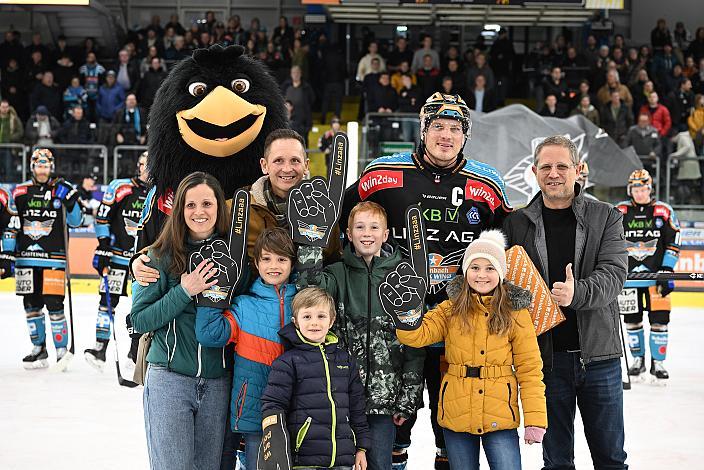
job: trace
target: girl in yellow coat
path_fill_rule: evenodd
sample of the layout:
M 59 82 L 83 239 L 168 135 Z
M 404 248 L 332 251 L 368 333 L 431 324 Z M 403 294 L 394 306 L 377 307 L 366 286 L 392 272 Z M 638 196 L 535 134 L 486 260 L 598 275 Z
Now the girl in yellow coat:
M 409 346 L 422 347 L 444 340 L 449 369 L 442 379 L 437 422 L 443 427 L 450 467 L 454 470 L 478 469 L 480 440 L 492 470 L 513 470 L 522 468 L 517 429 L 520 423 L 518 399 L 520 395 L 525 425 L 525 441 L 530 444 L 541 442 L 547 426 L 545 388 L 542 379 L 542 362 L 533 325 L 527 309 L 530 303 L 530 293 L 505 281 L 506 265 L 503 234 L 497 230 L 484 231 L 466 250 L 462 265 L 465 275 L 457 294 L 428 312 L 417 329 L 411 331 L 397 330 L 398 340 Z

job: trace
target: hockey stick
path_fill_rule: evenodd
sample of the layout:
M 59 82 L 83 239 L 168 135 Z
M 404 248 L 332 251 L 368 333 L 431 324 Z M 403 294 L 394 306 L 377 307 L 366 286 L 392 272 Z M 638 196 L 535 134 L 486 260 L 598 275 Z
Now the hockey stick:
M 628 280 L 655 280 L 657 281 L 666 280 L 704 281 L 704 273 L 700 272 L 630 272 L 627 277 Z M 627 372 L 628 382 L 623 382 L 623 390 L 631 390 L 631 377 L 628 373 L 629 366 L 628 359 L 628 354 L 626 350 L 625 340 L 623 330 L 623 323 L 619 317 L 620 328 L 620 332 Z
M 73 318 L 71 281 L 69 258 L 68 254 L 69 248 L 69 232 L 66 209 L 64 205 L 61 204 L 64 227 L 65 267 L 65 287 L 68 293 L 68 324 L 70 333 L 68 350 L 66 353 L 56 365 L 55 370 L 64 372 L 75 353 L 75 344 Z
M 626 349 L 625 339 L 623 329 L 623 323 L 620 317 L 618 319 L 620 326 L 620 333 L 625 363 L 626 364 L 627 382 L 622 382 L 623 390 L 631 390 L 631 377 L 628 372 L 630 368 L 628 358 L 628 353 Z
M 103 272 L 103 280 L 105 288 L 106 301 L 111 324 L 114 347 L 115 364 L 116 368 L 118 381 L 119 385 L 130 388 L 135 388 L 138 384 L 122 377 L 120 369 L 118 346 L 114 321 L 114 312 L 112 308 L 110 288 L 107 274 L 108 270 L 106 268 Z
M 627 280 L 676 280 L 699 281 L 704 281 L 704 272 L 632 272 L 627 275 Z

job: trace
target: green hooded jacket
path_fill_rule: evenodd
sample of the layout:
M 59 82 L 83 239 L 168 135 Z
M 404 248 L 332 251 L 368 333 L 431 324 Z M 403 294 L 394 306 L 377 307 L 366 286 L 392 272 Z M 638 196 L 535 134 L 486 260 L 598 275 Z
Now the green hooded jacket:
M 352 245 L 348 244 L 344 249 L 343 261 L 331 264 L 323 269 L 303 270 L 297 283 L 299 288 L 316 285 L 324 289 L 336 300 L 337 316 L 333 329 L 342 344 L 354 357 L 358 364 L 366 398 L 366 414 L 390 415 L 399 414 L 408 419 L 415 412 L 421 402 L 423 386 L 422 378 L 425 353 L 422 349 L 413 348 L 400 344 L 395 332 L 394 323 L 382 308 L 377 289 L 388 273 L 395 268 L 402 258 L 398 249 L 387 244 L 382 248 L 382 257 L 374 257 L 369 268 L 362 258 L 354 254 Z

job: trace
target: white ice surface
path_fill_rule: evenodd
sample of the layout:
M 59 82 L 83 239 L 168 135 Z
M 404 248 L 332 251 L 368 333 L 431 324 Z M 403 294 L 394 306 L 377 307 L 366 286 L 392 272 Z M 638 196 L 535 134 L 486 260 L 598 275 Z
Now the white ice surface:
M 129 389 L 118 386 L 113 363 L 113 343 L 108 352 L 108 366 L 102 375 L 90 367 L 83 358 L 82 350 L 94 344 L 95 315 L 97 310 L 97 295 L 74 295 L 76 354 L 67 372 L 58 374 L 48 370 L 24 371 L 20 360 L 31 349 L 20 298 L 2 292 L 0 299 L 0 366 L 0 470 L 49 468 L 54 469 L 148 469 L 148 464 L 142 414 L 142 388 Z M 640 470 L 671 468 L 701 468 L 704 456 L 704 357 L 702 345 L 704 333 L 704 309 L 676 309 L 672 315 L 669 353 L 666 365 L 672 377 L 666 387 L 638 384 L 624 393 L 626 424 L 626 447 L 630 468 Z M 427 408 L 420 411 L 410 450 L 409 470 L 432 470 L 434 442 L 429 423 L 429 412 Z M 578 417 L 576 425 L 576 465 L 578 469 L 593 468 Z M 540 445 L 522 446 L 523 469 L 541 469 L 542 462 Z M 124 365 L 129 341 L 124 328 L 124 318 L 130 302 L 124 299 L 118 308 L 120 351 Z M 56 359 L 49 339 L 50 361 Z M 132 374 L 123 367 L 123 375 Z

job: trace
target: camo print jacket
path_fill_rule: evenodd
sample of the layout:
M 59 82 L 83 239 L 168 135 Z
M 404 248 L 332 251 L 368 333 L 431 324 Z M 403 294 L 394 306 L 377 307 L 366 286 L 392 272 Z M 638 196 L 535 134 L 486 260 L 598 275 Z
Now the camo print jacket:
M 398 249 L 385 244 L 381 257 L 374 257 L 370 267 L 359 257 L 354 254 L 351 244 L 345 247 L 342 261 L 322 268 L 322 263 L 317 263 L 318 269 L 310 269 L 302 271 L 297 283 L 299 288 L 316 285 L 324 289 L 334 297 L 337 307 L 337 317 L 333 329 L 342 344 L 353 355 L 359 366 L 360 377 L 365 388 L 366 414 L 393 415 L 398 413 L 407 418 L 416 411 L 422 399 L 422 373 L 425 354 L 423 350 L 401 345 L 396 336 L 393 321 L 383 312 L 378 295 L 378 288 L 388 272 L 394 268 L 401 259 Z

